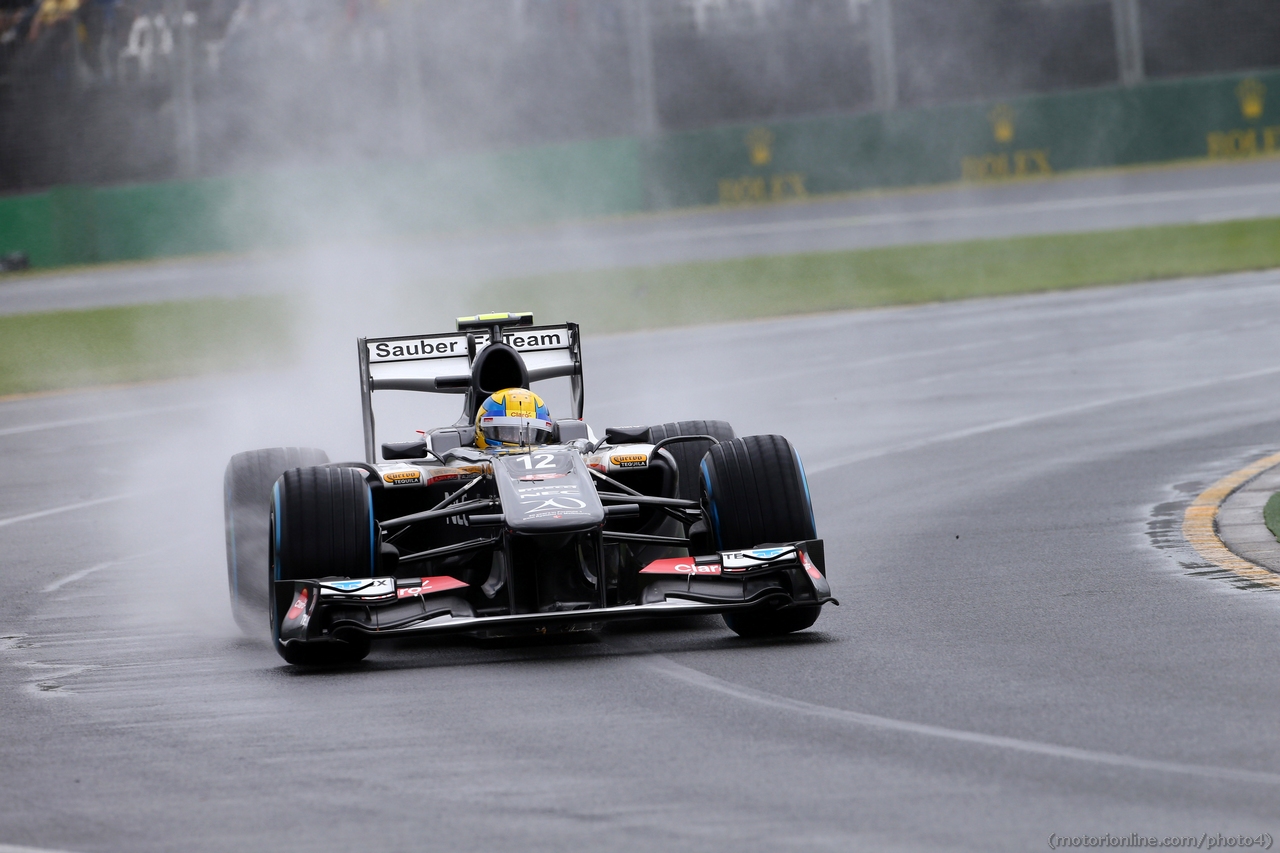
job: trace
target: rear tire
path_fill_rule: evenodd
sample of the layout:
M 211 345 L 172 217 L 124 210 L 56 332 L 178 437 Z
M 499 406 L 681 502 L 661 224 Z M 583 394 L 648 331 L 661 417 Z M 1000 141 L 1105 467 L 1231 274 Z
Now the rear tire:
M 700 496 L 699 473 L 700 463 L 711 445 L 706 442 L 689 441 L 670 444 L 663 448 L 675 459 L 678 472 L 678 486 L 677 495 L 680 499 L 698 501 Z M 734 440 L 735 434 L 731 424 L 720 420 L 691 420 L 687 421 L 672 422 L 650 427 L 650 442 L 655 443 L 666 438 L 678 436 L 709 435 L 720 441 Z
M 800 458 L 790 443 L 782 436 L 767 435 L 738 438 L 712 447 L 702 461 L 700 483 L 702 507 L 717 551 L 740 550 L 771 543 L 797 542 L 817 538 L 808 486 Z M 778 610 L 768 606 L 724 614 L 724 621 L 731 630 L 743 637 L 777 636 L 804 629 L 815 623 L 822 605 L 805 605 Z
M 285 471 L 273 489 L 271 521 L 271 577 L 275 580 L 299 580 L 329 577 L 373 577 L 376 573 L 379 542 L 370 489 L 363 471 L 349 468 L 309 467 Z M 276 584 L 269 584 L 272 639 L 279 654 L 289 663 L 305 665 L 328 665 L 356 663 L 371 650 L 368 635 L 353 631 L 329 639 L 285 646 L 280 639 L 278 626 L 292 601 L 276 601 Z
M 324 451 L 311 448 L 281 447 L 244 452 L 234 455 L 229 462 L 224 475 L 224 510 L 228 581 L 233 615 L 244 634 L 260 637 L 268 626 L 269 528 L 273 485 L 286 470 L 299 467 L 321 465 L 329 461 Z

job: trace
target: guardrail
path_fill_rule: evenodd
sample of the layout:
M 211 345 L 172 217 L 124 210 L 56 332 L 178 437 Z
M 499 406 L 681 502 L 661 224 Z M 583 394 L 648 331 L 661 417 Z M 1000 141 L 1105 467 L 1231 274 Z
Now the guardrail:
M 653 137 L 601 140 L 433 160 L 98 188 L 70 186 L 34 194 L 0 198 L 0 254 L 22 250 L 36 267 L 289 247 L 315 242 L 509 226 L 694 206 L 763 203 L 860 190 L 967 181 L 1006 181 L 1077 170 L 1185 160 L 1241 158 L 1280 153 L 1280 72 L 1201 78 L 953 106 L 727 127 Z

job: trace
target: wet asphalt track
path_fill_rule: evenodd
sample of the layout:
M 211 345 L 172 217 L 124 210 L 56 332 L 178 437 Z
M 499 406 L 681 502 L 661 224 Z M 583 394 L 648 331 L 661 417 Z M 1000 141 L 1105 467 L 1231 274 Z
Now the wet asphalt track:
M 317 247 L 305 252 L 187 259 L 0 279 L 0 314 L 179 299 L 309 290 L 315 278 L 339 274 L 345 287 L 363 287 L 370 280 L 398 276 L 414 287 L 433 282 L 453 283 L 546 273 L 802 252 L 833 251 L 882 246 L 1280 216 L 1280 160 L 1266 160 L 1062 176 L 1051 180 L 930 188 L 880 194 L 873 193 L 788 205 L 698 210 L 666 215 L 627 217 L 591 223 L 575 223 L 494 234 L 466 234 L 405 242 Z
M 1280 832 L 1279 599 L 1206 575 L 1175 534 L 1179 507 L 1208 483 L 1280 444 L 1280 271 L 1198 280 L 588 339 L 588 419 L 596 424 L 723 416 L 743 433 L 777 431 L 793 437 L 807 463 L 839 608 L 828 608 L 813 630 L 772 642 L 742 642 L 713 619 L 571 645 L 485 648 L 461 642 L 378 648 L 358 670 L 310 674 L 286 668 L 266 645 L 238 637 L 226 605 L 219 487 L 225 457 L 243 447 L 314 441 L 338 458 L 359 453 L 355 373 L 253 375 L 24 399 L 0 404 L 0 842 L 76 851 L 617 850 L 1045 850 L 1050 834 L 1187 835 Z M 693 364 L 699 375 L 673 384 L 663 378 Z

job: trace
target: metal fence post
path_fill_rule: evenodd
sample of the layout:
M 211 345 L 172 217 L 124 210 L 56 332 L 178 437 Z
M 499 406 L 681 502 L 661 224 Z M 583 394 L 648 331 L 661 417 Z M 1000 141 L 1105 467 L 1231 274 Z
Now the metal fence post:
M 1139 0 L 1111 0 L 1117 59 L 1121 85 L 1130 86 L 1143 82 L 1144 77 L 1144 58 L 1140 19 Z
M 176 0 L 172 7 L 174 11 L 172 18 L 177 29 L 176 52 L 173 79 L 173 98 L 175 118 L 175 147 L 179 176 L 190 178 L 196 173 L 198 159 L 194 85 L 193 38 L 194 20 L 189 20 L 186 0 Z
M 628 6 L 627 35 L 636 130 L 639 135 L 646 137 L 657 135 L 659 128 L 654 76 L 655 72 L 652 43 L 652 29 L 649 0 L 631 0 Z
M 404 151 L 410 156 L 423 156 L 426 151 L 426 102 L 421 63 L 421 45 L 424 33 L 422 3 L 415 2 L 404 6 L 397 10 L 393 19 L 396 31 L 392 38 L 392 47 L 395 52 L 395 62 L 398 69 L 398 91 L 400 106 L 401 140 Z
M 893 25 L 892 0 L 871 0 L 869 7 L 870 16 L 869 27 L 873 90 L 876 109 L 885 111 L 895 109 L 898 104 L 898 79 Z

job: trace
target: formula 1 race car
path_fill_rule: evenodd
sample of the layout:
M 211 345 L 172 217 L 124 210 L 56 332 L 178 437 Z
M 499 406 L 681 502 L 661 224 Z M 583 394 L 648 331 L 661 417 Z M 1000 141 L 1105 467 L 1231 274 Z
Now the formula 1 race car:
M 811 626 L 831 596 L 801 459 L 786 438 L 774 435 L 739 437 L 722 420 L 611 428 L 599 439 L 583 420 L 583 376 L 578 325 L 534 326 L 531 314 L 493 314 L 459 319 L 456 333 L 358 340 L 365 461 L 330 463 L 323 450 L 275 447 L 232 456 L 225 475 L 226 539 L 231 600 L 238 623 L 250 634 L 268 624 L 275 647 L 288 663 L 333 664 L 362 660 L 373 639 L 451 633 L 490 638 L 594 630 L 613 620 L 721 613 L 728 627 L 743 637 L 785 634 Z M 462 414 L 456 424 L 422 433 L 417 441 L 381 444 L 382 463 L 375 459 L 373 392 L 386 390 L 461 394 Z M 530 383 L 567 377 L 574 418 L 554 420 Z

